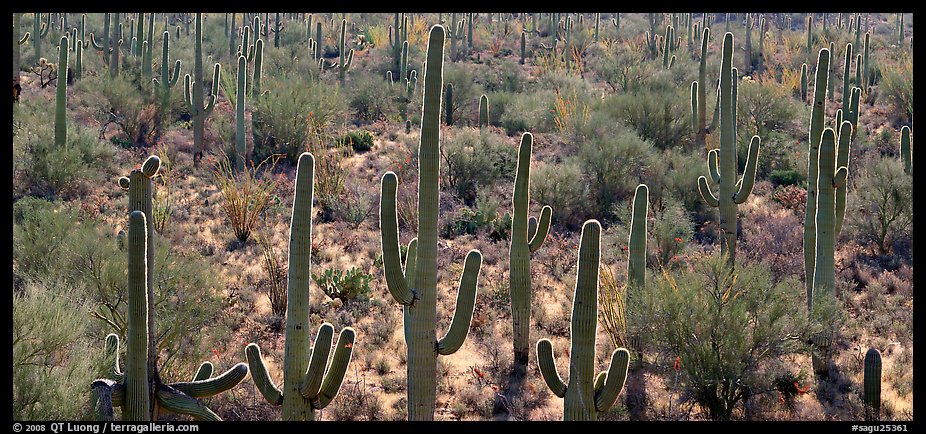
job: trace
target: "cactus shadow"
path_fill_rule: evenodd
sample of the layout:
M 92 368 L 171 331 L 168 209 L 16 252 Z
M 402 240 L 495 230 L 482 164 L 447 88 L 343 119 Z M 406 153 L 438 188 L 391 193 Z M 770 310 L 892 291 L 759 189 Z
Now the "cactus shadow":
M 857 399 L 850 399 L 853 393 L 856 393 L 852 382 L 845 373 L 834 366 L 830 366 L 826 377 L 821 379 L 816 379 L 816 396 L 821 408 L 824 420 L 834 420 L 845 419 L 847 415 L 854 419 L 863 419 L 864 410 Z

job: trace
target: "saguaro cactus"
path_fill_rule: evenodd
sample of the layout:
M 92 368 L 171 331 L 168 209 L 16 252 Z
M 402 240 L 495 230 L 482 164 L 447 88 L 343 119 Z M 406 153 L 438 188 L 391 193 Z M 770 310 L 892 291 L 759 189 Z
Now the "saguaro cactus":
M 815 221 L 817 200 L 818 152 L 824 128 L 825 104 L 825 97 L 827 86 L 827 74 L 830 57 L 829 49 L 824 48 L 819 52 L 815 77 L 814 98 L 812 105 L 811 118 L 808 139 L 807 195 L 806 200 L 803 243 L 805 264 L 805 284 L 808 301 L 808 308 L 810 307 L 814 277 L 814 260 L 816 240 L 816 230 Z
M 706 74 L 707 64 L 708 45 L 710 36 L 710 28 L 704 28 L 702 34 L 702 38 L 699 67 L 699 78 L 697 82 L 693 82 L 692 89 L 692 115 L 697 118 L 692 122 L 697 136 L 697 143 L 702 146 L 705 144 L 707 131 L 706 116 L 706 93 L 708 85 Z
M 68 58 L 69 50 L 68 45 L 69 41 L 67 36 L 62 36 L 58 48 L 58 79 L 56 85 L 55 127 L 55 146 L 60 149 L 66 145 L 68 128 L 67 127 L 66 107 L 67 103 L 67 89 L 66 76 L 69 62 Z
M 488 98 L 484 93 L 480 98 L 479 110 L 478 115 L 478 124 L 480 129 L 489 126 L 489 115 Z
M 911 132 L 909 126 L 903 126 L 901 129 L 901 134 L 900 151 L 901 159 L 904 165 L 904 172 L 912 177 L 913 173 L 912 158 L 912 151 Z
M 172 74 L 170 69 L 169 54 L 169 38 L 170 32 L 164 31 L 163 35 L 162 54 L 162 58 L 160 66 L 160 79 L 154 78 L 155 87 L 160 88 L 161 106 L 161 110 L 167 110 L 170 105 L 170 95 L 171 89 L 179 81 L 181 66 L 181 60 L 177 59 L 174 66 Z
M 408 420 L 432 420 L 435 407 L 436 389 L 436 356 L 453 354 L 462 346 L 468 333 L 476 296 L 478 275 L 481 267 L 482 255 L 478 250 L 471 250 L 467 255 L 459 288 L 455 310 L 450 327 L 445 336 L 438 340 L 435 333 L 436 312 L 437 255 L 440 143 L 440 119 L 445 31 L 441 25 L 435 25 L 430 30 L 424 79 L 424 91 L 419 152 L 419 165 L 418 238 L 410 241 L 404 272 L 399 255 L 399 238 L 396 202 L 397 176 L 391 171 L 383 175 L 382 184 L 380 218 L 385 276 L 389 292 L 404 308 L 404 328 L 407 345 Z
M 752 136 L 745 168 L 742 178 L 737 181 L 737 156 L 735 132 L 736 78 L 732 65 L 733 47 L 733 34 L 728 32 L 724 36 L 720 78 L 720 148 L 709 151 L 708 158 L 709 173 L 713 181 L 720 184 L 719 196 L 715 195 L 710 188 L 705 176 L 698 177 L 698 185 L 701 196 L 709 206 L 720 208 L 720 227 L 723 237 L 721 244 L 721 251 L 727 258 L 728 263 L 732 266 L 735 262 L 736 233 L 737 225 L 737 205 L 744 203 L 750 194 L 754 185 L 758 154 L 760 149 L 760 137 Z
M 882 365 L 880 352 L 874 348 L 870 348 L 867 352 L 864 361 L 864 371 L 863 380 L 864 384 L 863 395 L 863 401 L 865 405 L 865 417 L 866 421 L 876 421 L 880 419 L 881 394 L 881 373 Z
M 446 97 L 445 118 L 445 123 L 449 126 L 453 126 L 453 86 L 451 82 L 446 85 L 445 99 Z
M 213 111 L 220 84 L 220 64 L 216 63 L 214 67 L 212 89 L 208 100 L 204 107 L 202 103 L 204 96 L 203 81 L 202 26 L 202 13 L 196 13 L 195 22 L 195 40 L 194 69 L 195 81 L 189 74 L 185 74 L 185 84 L 184 95 L 187 107 L 193 122 L 194 150 L 194 161 L 197 165 L 202 156 L 205 119 Z
M 526 374 L 531 344 L 529 337 L 530 326 L 531 290 L 530 255 L 542 246 L 550 227 L 552 212 L 550 205 L 542 208 L 539 222 L 533 217 L 529 217 L 530 166 L 532 150 L 532 134 L 524 133 L 521 137 L 512 203 L 513 207 L 512 228 L 509 255 L 509 280 L 513 326 L 514 360 L 514 375 L 519 378 Z
M 612 353 L 610 366 L 607 373 L 602 372 L 595 376 L 595 345 L 598 321 L 597 316 L 601 225 L 595 220 L 588 220 L 583 226 L 579 252 L 578 269 L 571 323 L 571 342 L 569 384 L 565 384 L 556 369 L 551 340 L 545 339 L 538 340 L 536 348 L 541 373 L 546 383 L 556 396 L 565 398 L 564 407 L 564 420 L 597 420 L 598 413 L 608 411 L 616 400 L 625 383 L 629 361 L 629 351 L 621 347 Z
M 129 190 L 129 228 L 127 240 L 128 270 L 127 358 L 125 374 L 119 369 L 118 355 L 119 339 L 114 333 L 106 337 L 106 347 L 109 354 L 116 353 L 113 370 L 116 380 L 98 379 L 91 384 L 93 408 L 99 420 L 113 420 L 113 406 L 123 406 L 123 419 L 127 421 L 151 420 L 156 417 L 160 408 L 176 413 L 189 415 L 202 420 L 222 420 L 198 399 L 214 395 L 232 388 L 245 378 L 248 372 L 247 364 L 239 363 L 221 375 L 210 378 L 212 365 L 206 361 L 192 381 L 169 384 L 162 383 L 158 373 L 156 347 L 158 334 L 154 327 L 153 254 L 153 225 L 147 225 L 151 211 L 151 179 L 156 176 L 160 166 L 160 159 L 153 155 L 127 177 L 119 178 L 119 186 Z
M 13 83 L 14 85 L 20 82 L 21 54 L 20 46 L 26 43 L 30 36 L 30 32 L 27 32 L 21 36 L 20 35 L 21 19 L 22 13 L 13 13 L 13 63 L 12 67 L 13 77 Z
M 314 156 L 304 152 L 298 159 L 290 237 L 286 324 L 282 390 L 272 382 L 257 344 L 252 342 L 245 348 L 254 381 L 263 396 L 269 403 L 281 406 L 283 420 L 315 420 L 315 410 L 325 408 L 338 393 L 351 358 L 355 334 L 353 328 L 347 327 L 340 332 L 331 363 L 328 362 L 333 334 L 333 326 L 327 322 L 321 326 L 316 337 L 314 348 L 309 349 L 309 299 L 312 235 L 312 204 L 314 192 Z
M 33 31 L 31 35 L 33 41 L 34 55 L 33 63 L 37 65 L 42 57 L 42 46 L 41 42 L 47 35 L 52 26 L 51 21 L 51 14 L 46 14 L 46 19 L 44 23 L 41 20 L 41 13 L 35 12 L 33 19 Z
M 851 63 L 853 56 L 853 47 L 851 43 L 847 43 L 844 60 L 843 90 L 842 97 L 842 110 L 845 115 L 849 112 L 849 105 L 851 97 L 850 88 L 850 75 Z
M 244 56 L 239 56 L 237 64 L 236 110 L 236 131 L 235 135 L 236 145 L 236 164 L 239 170 L 244 170 L 247 157 L 245 121 L 246 90 L 247 88 L 247 62 Z
M 347 20 L 343 19 L 341 24 L 341 28 L 339 40 L 339 57 L 340 55 L 339 63 L 334 67 L 337 67 L 339 71 L 339 83 L 343 85 L 346 77 L 346 73 L 350 70 L 354 52 L 351 48 L 349 53 L 345 54 L 346 48 L 345 42 L 346 38 L 346 30 Z

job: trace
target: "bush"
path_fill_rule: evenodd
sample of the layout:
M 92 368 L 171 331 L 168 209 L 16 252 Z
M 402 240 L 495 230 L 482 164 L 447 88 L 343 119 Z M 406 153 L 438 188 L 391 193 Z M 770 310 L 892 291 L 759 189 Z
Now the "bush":
M 350 132 L 339 139 L 338 144 L 341 146 L 351 146 L 354 151 L 359 153 L 366 152 L 372 149 L 374 139 L 373 134 L 368 131 L 360 130 Z
M 884 66 L 883 77 L 880 87 L 880 91 L 883 92 L 887 99 L 894 104 L 897 109 L 906 115 L 905 122 L 913 119 L 913 64 L 911 56 L 903 55 L 894 63 L 888 64 Z
M 892 252 L 895 241 L 906 235 L 912 226 L 912 204 L 913 196 L 912 177 L 904 173 L 902 163 L 896 158 L 874 157 L 872 160 L 860 165 L 863 169 L 854 186 L 856 209 L 847 209 L 846 220 L 854 229 L 861 243 L 870 244 L 877 248 L 877 254 L 887 255 Z
M 345 273 L 342 269 L 328 269 L 322 274 L 312 274 L 313 279 L 321 288 L 324 293 L 331 299 L 339 299 L 346 304 L 359 298 L 364 299 L 369 299 L 372 293 L 369 286 L 369 282 L 375 277 L 358 268 L 354 267 Z
M 805 177 L 802 172 L 795 170 L 777 170 L 770 173 L 769 180 L 775 187 L 792 185 L 796 186 L 800 185 L 805 181 Z
M 503 216 L 499 216 L 498 211 L 500 201 L 486 193 L 480 192 L 477 197 L 475 210 L 464 206 L 448 218 L 441 231 L 441 236 L 447 238 L 454 238 L 463 234 L 476 235 L 478 231 L 486 229 L 491 240 L 499 241 L 508 239 L 511 225 L 511 216 L 507 213 Z
M 786 88 L 778 84 L 774 77 L 769 73 L 759 76 L 758 81 L 745 77 L 738 86 L 737 93 L 737 135 L 741 138 L 737 141 L 747 141 L 754 135 L 758 135 L 764 139 L 770 131 L 778 130 L 792 122 L 800 112 L 795 106 L 794 100 Z
M 241 172 L 236 172 L 227 156 L 216 162 L 213 168 L 213 178 L 222 196 L 221 208 L 227 221 L 231 225 L 237 240 L 243 243 L 247 241 L 266 207 L 278 181 L 267 174 L 271 173 L 276 163 L 276 158 L 272 161 L 264 173 L 264 177 L 257 176 L 263 165 L 270 160 L 265 160 L 256 167 L 246 167 Z
M 607 215 L 615 202 L 623 201 L 632 195 L 650 160 L 651 146 L 632 131 L 621 125 L 607 125 L 602 122 L 601 126 L 595 129 L 597 134 L 588 134 L 586 142 L 581 145 L 577 159 L 583 170 L 590 189 L 590 196 L 598 208 L 594 211 L 599 215 Z M 598 115 L 595 119 L 602 120 L 605 116 Z
M 266 275 L 267 289 L 267 294 L 271 304 L 271 310 L 274 315 L 278 317 L 285 317 L 287 306 L 287 275 L 288 271 L 281 263 L 279 256 L 268 239 L 258 236 L 256 239 L 262 254 L 262 269 Z
M 668 90 L 661 92 L 652 89 L 635 93 L 622 93 L 609 96 L 602 101 L 599 108 L 612 118 L 624 121 L 627 125 L 635 127 L 637 135 L 653 144 L 656 148 L 666 149 L 678 146 L 686 149 L 693 141 L 693 135 L 690 120 L 690 91 L 686 88 L 682 90 L 676 87 L 674 91 Z
M 383 78 L 370 74 L 359 74 L 351 79 L 351 99 L 349 105 L 351 109 L 355 111 L 360 120 L 372 121 L 396 115 L 396 105 L 393 99 L 393 93 L 389 86 L 385 83 Z
M 157 107 L 151 100 L 152 94 L 141 89 L 138 84 L 132 81 L 130 74 L 121 74 L 113 79 L 107 74 L 91 79 L 90 94 L 92 100 L 96 101 L 99 106 L 98 111 L 105 119 L 100 123 L 111 122 L 119 127 L 127 144 L 134 146 L 148 147 L 157 143 L 162 133 L 162 120 Z
M 453 134 L 447 134 L 441 150 L 445 168 L 445 187 L 451 190 L 466 203 L 472 204 L 479 189 L 487 188 L 500 179 L 513 179 L 517 162 L 516 149 L 501 136 L 487 132 L 463 128 L 453 130 Z
M 554 92 L 543 90 L 512 94 L 500 113 L 496 113 L 492 118 L 493 125 L 497 125 L 505 130 L 508 135 L 514 135 L 529 131 L 536 133 L 553 132 L 550 109 L 554 96 Z M 495 101 L 493 108 L 497 110 L 503 101 Z
M 802 305 L 803 284 L 795 280 L 773 284 L 766 268 L 738 264 L 735 274 L 730 272 L 724 257 L 718 256 L 696 259 L 691 269 L 676 272 L 659 277 L 636 297 L 631 297 L 627 308 L 635 334 L 652 340 L 658 351 L 679 355 L 683 381 L 693 399 L 715 420 L 730 420 L 736 408 L 758 391 L 772 389 L 775 377 L 788 369 L 782 359 L 801 348 L 801 335 L 804 330 L 806 313 L 795 309 Z
M 570 229 L 577 229 L 588 218 L 594 215 L 589 202 L 589 188 L 583 177 L 581 163 L 574 160 L 568 160 L 558 164 L 537 164 L 532 167 L 531 182 L 531 196 L 539 203 L 552 206 L 552 223 Z

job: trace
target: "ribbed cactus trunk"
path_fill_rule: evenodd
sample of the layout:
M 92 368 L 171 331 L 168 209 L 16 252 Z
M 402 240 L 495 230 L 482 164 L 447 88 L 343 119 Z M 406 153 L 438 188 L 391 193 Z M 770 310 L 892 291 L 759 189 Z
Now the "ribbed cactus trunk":
M 446 98 L 445 117 L 445 122 L 447 126 L 453 126 L 453 86 L 451 82 L 446 85 L 445 100 Z
M 478 125 L 480 129 L 488 127 L 489 123 L 489 113 L 488 100 L 487 95 L 483 94 L 480 98 L 478 117 Z
M 153 223 L 146 225 L 147 249 L 145 262 L 147 266 L 146 279 L 147 297 L 149 301 L 147 314 L 149 318 L 154 318 L 154 302 L 155 298 L 154 287 L 154 234 L 152 177 L 157 174 L 160 164 L 160 160 L 156 158 L 149 158 L 144 163 L 141 170 L 133 170 L 128 178 L 128 182 L 120 182 L 128 187 L 128 211 L 141 211 L 147 220 Z M 153 327 L 148 333 L 148 345 L 147 356 L 149 370 L 152 376 L 157 376 L 157 333 Z
M 847 43 L 844 59 L 843 89 L 842 98 L 842 110 L 844 115 L 849 112 L 849 105 L 851 97 L 850 84 L 850 75 L 851 63 L 853 56 L 853 47 L 851 43 Z
M 825 103 L 825 97 L 827 85 L 827 74 L 830 58 L 830 53 L 828 49 L 821 49 L 819 53 L 815 78 L 814 99 L 812 104 L 811 119 L 808 138 L 808 153 L 807 186 L 803 242 L 805 266 L 805 284 L 809 308 L 811 307 L 812 293 L 814 278 L 814 260 L 816 240 L 816 226 L 815 222 L 817 201 L 817 184 L 819 148 L 824 129 Z
M 913 161 L 912 152 L 911 131 L 908 125 L 901 128 L 901 134 L 900 151 L 901 157 L 904 167 L 904 172 L 912 177 L 913 174 L 912 159 Z
M 556 370 L 551 341 L 542 338 L 537 344 L 537 358 L 543 378 L 554 394 L 559 397 L 564 397 L 564 421 L 596 421 L 599 413 L 608 411 L 616 400 L 625 383 L 629 361 L 629 352 L 622 347 L 613 352 L 608 372 L 595 373 L 596 358 L 595 349 L 598 319 L 598 285 L 599 279 L 601 226 L 596 220 L 588 220 L 583 226 L 579 251 L 578 269 L 571 321 L 571 346 L 568 385 L 564 383 Z
M 175 63 L 172 74 L 170 69 L 169 54 L 169 38 L 170 32 L 164 31 L 163 35 L 160 79 L 155 78 L 155 82 L 160 84 L 161 100 L 161 110 L 166 113 L 170 107 L 170 98 L 171 88 L 179 81 L 181 66 L 181 62 L 178 58 Z
M 61 149 L 65 147 L 67 142 L 67 119 L 66 115 L 67 95 L 67 87 L 66 80 L 58 79 L 56 87 L 55 124 L 55 147 Z M 59 44 L 58 51 L 59 78 L 65 78 L 68 66 L 69 40 L 67 36 L 62 36 Z
M 50 14 L 46 14 L 46 20 L 43 24 L 41 20 L 41 13 L 35 12 L 33 19 L 33 32 L 30 34 L 33 42 L 34 53 L 33 64 L 39 64 L 42 57 L 42 39 L 46 37 L 49 31 L 52 26 Z
M 128 328 L 125 379 L 125 403 L 123 413 L 123 421 L 151 421 L 150 402 L 151 398 L 147 355 L 149 348 L 149 310 L 151 304 L 148 297 L 146 252 L 149 244 L 147 236 L 148 227 L 144 213 L 136 210 L 131 212 L 129 219 L 128 246 L 128 297 L 127 320 Z
M 513 329 L 514 357 L 514 377 L 520 378 L 526 375 L 531 344 L 530 339 L 530 315 L 532 294 L 531 289 L 530 258 L 531 253 L 537 251 L 543 243 L 549 230 L 552 212 L 552 207 L 544 206 L 541 212 L 539 226 L 534 218 L 529 216 L 530 165 L 532 150 L 532 134 L 524 133 L 521 138 L 512 204 L 513 209 L 509 258 L 509 280 Z
M 723 44 L 720 77 L 720 150 L 710 150 L 708 157 L 709 172 L 713 181 L 720 183 L 719 196 L 711 191 L 706 177 L 702 176 L 698 178 L 698 185 L 702 198 L 711 206 L 719 208 L 720 226 L 722 235 L 721 246 L 721 254 L 725 256 L 731 267 L 735 264 L 736 239 L 737 235 L 737 205 L 743 203 L 751 193 L 754 184 L 760 143 L 759 136 L 753 136 L 749 147 L 744 174 L 738 181 L 735 120 L 736 116 L 736 69 L 732 67 L 733 49 L 733 33 L 725 33 Z
M 236 165 L 239 170 L 244 170 L 247 158 L 245 119 L 246 90 L 247 88 L 247 63 L 244 56 L 239 56 L 237 64 L 236 110 L 236 131 L 235 135 L 236 147 Z
M 13 13 L 13 60 L 12 69 L 13 83 L 14 85 L 20 83 L 20 69 L 22 65 L 21 56 L 21 50 L 20 46 L 26 43 L 30 35 L 28 32 L 20 36 L 21 19 L 22 13 Z
M 630 232 L 628 244 L 629 254 L 627 280 L 630 291 L 643 290 L 645 284 L 646 260 L 647 256 L 646 251 L 647 219 L 649 202 L 648 187 L 644 184 L 640 184 L 636 189 L 634 195 L 631 216 Z
M 430 30 L 424 81 L 424 92 L 419 152 L 419 170 L 418 237 L 410 243 L 404 272 L 399 257 L 396 203 L 397 176 L 392 172 L 387 172 L 382 178 L 381 209 L 380 219 L 385 273 L 388 290 L 404 309 L 404 329 L 407 346 L 408 420 L 433 420 L 436 394 L 436 356 L 454 354 L 462 346 L 468 332 L 475 302 L 477 281 L 482 259 L 478 251 L 472 250 L 467 254 L 453 318 L 449 329 L 444 337 L 437 341 L 435 332 L 436 320 L 437 238 L 439 192 L 440 122 L 442 90 L 444 31 L 443 26 L 435 25 Z
M 706 119 L 706 92 L 709 86 L 706 73 L 707 65 L 708 46 L 710 37 L 710 28 L 704 28 L 702 32 L 702 39 L 699 66 L 699 76 L 697 94 L 697 144 L 700 146 L 706 146 L 706 141 L 707 128 Z

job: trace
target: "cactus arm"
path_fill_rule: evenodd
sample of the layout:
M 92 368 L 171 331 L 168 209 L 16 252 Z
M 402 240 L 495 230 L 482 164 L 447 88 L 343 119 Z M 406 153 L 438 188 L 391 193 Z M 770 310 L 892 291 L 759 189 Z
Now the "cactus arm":
M 113 389 L 118 385 L 115 381 L 106 379 L 97 379 L 91 383 L 91 404 L 94 416 L 96 421 L 114 421 L 114 416 Z
M 748 152 L 745 170 L 738 189 L 734 197 L 734 202 L 738 204 L 744 203 L 751 193 L 754 186 L 755 178 L 757 167 L 757 161 L 760 148 L 760 139 L 757 135 L 752 137 Z
M 698 186 L 699 192 L 702 198 L 709 206 L 714 207 L 719 207 L 719 201 L 715 194 L 711 190 L 707 182 L 706 177 L 700 176 L 698 180 Z
M 345 327 L 341 332 L 338 339 L 332 360 L 318 394 L 318 403 L 313 407 L 321 409 L 326 407 L 337 394 L 342 383 L 352 356 L 352 350 L 355 339 L 355 331 L 349 327 Z
M 103 51 L 104 47 L 100 44 L 96 42 L 95 38 L 94 33 L 90 32 L 90 43 L 93 47 L 95 49 L 98 51 Z M 104 55 L 106 54 L 105 52 Z
M 611 362 L 607 374 L 603 373 L 599 377 L 604 384 L 596 384 L 595 389 L 595 406 L 598 411 L 605 412 L 611 408 L 624 386 L 627 377 L 627 373 L 629 362 L 629 351 L 623 348 L 619 348 L 612 353 Z
M 695 133 L 699 133 L 698 122 L 699 103 L 698 96 L 698 81 L 693 81 L 691 85 L 690 106 L 690 111 L 692 128 Z
M 181 60 L 177 59 L 173 71 L 168 80 L 167 87 L 173 87 L 179 80 L 181 68 Z
M 553 355 L 552 343 L 547 339 L 542 339 L 538 341 L 536 348 L 538 364 L 543 378 L 546 383 L 550 388 L 554 395 L 561 398 L 565 396 L 567 386 L 557 372 Z
M 208 361 L 204 361 L 200 366 L 194 376 L 192 381 L 194 382 L 207 380 L 211 377 L 214 370 L 214 367 L 212 363 Z
M 713 149 L 708 152 L 708 163 L 707 161 L 710 176 L 714 183 L 720 183 L 721 179 L 719 169 L 718 157 L 719 153 L 719 149 Z
M 214 107 L 220 87 L 220 72 L 221 68 L 219 63 L 216 63 L 214 67 L 212 91 L 210 93 L 209 100 L 204 109 L 205 114 L 208 115 L 213 111 Z
M 627 282 L 631 288 L 642 289 L 645 283 L 646 255 L 646 239 L 647 229 L 646 227 L 649 204 L 649 192 L 648 187 L 644 184 L 640 184 L 636 189 L 634 195 L 631 213 L 630 234 L 628 238 L 628 250 L 629 252 Z
M 22 45 L 26 43 L 31 35 L 30 32 L 26 32 L 21 38 L 18 42 L 18 45 Z
M 882 364 L 880 352 L 874 348 L 870 348 L 866 353 L 864 360 L 863 383 L 863 399 L 866 409 L 866 420 L 879 420 L 881 403 L 881 378 Z
M 119 366 L 119 337 L 115 334 L 111 333 L 105 337 L 105 349 L 107 356 L 114 357 L 113 365 L 111 373 L 117 380 L 121 380 L 124 375 Z
M 248 365 L 244 363 L 238 363 L 227 371 L 220 375 L 205 380 L 189 382 L 182 382 L 170 384 L 171 387 L 193 398 L 199 398 L 212 396 L 230 389 L 242 381 L 248 375 Z
M 209 421 L 221 421 L 222 419 L 199 400 L 189 396 L 176 389 L 166 385 L 162 385 L 158 387 L 155 397 L 158 403 L 165 409 L 178 414 L 182 414 L 191 416 L 198 420 Z
M 404 279 L 408 288 L 413 288 L 415 283 L 417 254 L 417 238 L 413 238 L 409 243 L 407 248 L 405 266 L 405 277 Z
M 390 171 L 383 175 L 381 185 L 380 225 L 383 255 L 384 271 L 388 290 L 396 301 L 403 305 L 412 305 L 417 297 L 406 280 L 407 272 L 403 273 L 400 262 L 399 247 L 398 217 L 396 211 L 396 193 L 398 180 L 394 172 Z
M 847 168 L 848 170 L 852 127 L 851 121 L 844 120 L 841 124 L 838 143 L 837 153 L 836 168 Z M 845 218 L 847 198 L 847 189 L 844 182 L 842 185 L 836 187 L 836 195 L 835 202 L 836 212 L 835 233 L 837 237 L 840 233 Z
M 541 215 L 539 223 L 532 231 L 530 228 L 530 219 L 529 222 L 529 234 L 531 234 L 531 238 L 529 242 L 529 249 L 531 253 L 537 252 L 542 245 L 545 239 L 548 234 L 551 222 L 552 210 L 551 206 L 544 206 L 541 211 Z
M 259 391 L 266 401 L 273 405 L 281 405 L 283 401 L 283 396 L 280 390 L 272 381 L 267 370 L 262 358 L 259 346 L 254 343 L 250 343 L 246 348 L 246 354 L 252 378 Z
M 538 227 L 538 223 L 536 218 L 532 216 L 528 218 L 528 238 L 532 240 L 536 235 L 536 234 Z
M 437 342 L 437 352 L 442 355 L 449 355 L 455 353 L 463 344 L 469 331 L 476 298 L 478 278 L 482 262 L 482 254 L 477 250 L 471 250 L 467 255 L 464 264 L 464 269 L 460 281 L 455 309 L 451 324 L 445 336 Z
M 328 323 L 324 323 L 319 329 L 311 355 L 309 365 L 300 386 L 299 391 L 301 395 L 307 399 L 311 399 L 317 395 L 323 380 L 333 337 L 333 326 Z
M 846 186 L 847 179 L 848 173 L 848 169 L 845 167 L 841 167 L 837 169 L 834 175 L 834 179 L 833 184 L 834 188 L 841 188 Z
M 192 80 L 190 74 L 186 74 L 184 78 L 184 101 L 186 104 L 188 112 L 192 115 L 196 112 L 195 107 L 193 104 L 192 91 L 192 86 L 191 82 Z

